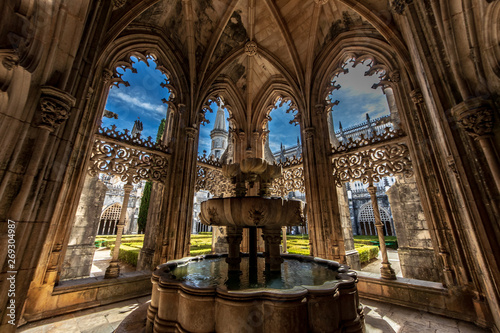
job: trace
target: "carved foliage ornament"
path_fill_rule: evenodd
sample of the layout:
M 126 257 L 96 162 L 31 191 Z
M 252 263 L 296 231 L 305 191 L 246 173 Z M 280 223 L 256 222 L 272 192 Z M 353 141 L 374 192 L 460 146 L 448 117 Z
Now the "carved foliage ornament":
M 39 127 L 40 127 L 52 132 L 62 123 L 69 118 L 70 112 L 75 103 L 75 98 L 62 90 L 48 86 L 41 87 L 42 94 L 40 100 L 40 106 L 41 110 Z
M 473 98 L 465 101 L 457 105 L 452 109 L 452 113 L 457 120 L 457 122 L 472 138 L 479 139 L 492 134 L 493 124 L 493 110 L 490 101 L 479 98 Z
M 392 3 L 392 7 L 395 12 L 400 15 L 404 13 L 406 6 L 414 2 L 412 1 L 414 0 L 393 0 Z
M 457 121 L 464 130 L 472 137 L 478 139 L 482 137 L 491 135 L 493 127 L 493 113 L 491 108 L 481 108 L 483 109 L 473 110 L 459 115 Z
M 336 185 L 341 188 L 344 182 L 359 180 L 365 183 L 376 182 L 380 181 L 381 177 L 394 175 L 400 173 L 407 177 L 413 174 L 411 161 L 409 157 L 409 151 L 407 146 L 403 143 L 397 143 L 351 153 L 333 157 L 333 173 Z

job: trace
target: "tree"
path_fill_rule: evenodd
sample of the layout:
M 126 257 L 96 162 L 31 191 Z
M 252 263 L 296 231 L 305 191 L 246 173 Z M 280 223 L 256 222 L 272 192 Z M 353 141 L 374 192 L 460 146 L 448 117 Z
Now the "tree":
M 147 181 L 144 188 L 143 194 L 141 200 L 138 217 L 138 233 L 144 233 L 145 231 L 149 206 L 152 187 L 152 181 Z M 157 143 L 160 142 L 162 136 L 165 128 L 166 118 L 162 119 L 158 129 L 156 140 Z

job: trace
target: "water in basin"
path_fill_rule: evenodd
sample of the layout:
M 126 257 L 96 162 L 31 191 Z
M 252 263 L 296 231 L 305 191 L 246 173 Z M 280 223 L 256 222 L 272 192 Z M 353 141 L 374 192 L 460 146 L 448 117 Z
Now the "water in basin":
M 186 264 L 175 267 L 171 272 L 172 276 L 175 280 L 183 282 L 190 286 L 199 288 L 222 287 L 227 287 L 228 290 L 239 290 L 260 288 L 283 289 L 290 289 L 296 286 L 304 285 L 309 286 L 318 286 L 323 284 L 328 281 L 332 281 L 337 280 L 337 270 L 326 265 L 313 262 L 301 261 L 293 259 L 285 259 L 281 266 L 281 272 L 266 272 L 264 258 L 259 257 L 257 270 L 253 269 L 250 273 L 248 265 L 248 257 L 243 257 L 241 264 L 241 274 L 228 273 L 228 266 L 224 258 L 205 259 L 198 261 L 192 261 Z

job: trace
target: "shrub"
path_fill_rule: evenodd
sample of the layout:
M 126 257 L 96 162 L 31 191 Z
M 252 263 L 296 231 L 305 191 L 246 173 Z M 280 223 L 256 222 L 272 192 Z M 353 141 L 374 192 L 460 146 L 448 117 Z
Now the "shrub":
M 359 254 L 359 258 L 361 264 L 370 262 L 373 259 L 377 258 L 379 252 L 379 248 L 378 246 L 366 245 L 361 245 L 355 247 Z
M 121 244 L 119 254 L 119 258 L 118 256 L 119 261 L 125 262 L 135 267 L 137 266 L 138 256 L 141 248 L 131 247 L 124 244 Z M 113 244 L 110 248 L 111 255 L 112 254 L 115 246 Z

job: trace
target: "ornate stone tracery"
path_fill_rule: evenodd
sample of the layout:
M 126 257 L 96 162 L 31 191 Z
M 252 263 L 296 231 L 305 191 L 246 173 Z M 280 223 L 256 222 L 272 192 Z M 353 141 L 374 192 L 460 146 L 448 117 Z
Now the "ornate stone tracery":
M 413 174 L 411 161 L 409 157 L 409 151 L 407 145 L 403 143 L 395 143 L 367 149 L 366 150 L 343 154 L 333 154 L 333 165 L 335 182 L 338 187 L 342 187 L 345 182 L 359 180 L 367 184 L 380 181 L 381 177 L 394 175 L 400 173 L 406 176 L 410 176 Z
M 114 125 L 110 128 L 105 128 L 99 127 L 93 147 L 88 171 L 91 176 L 95 176 L 100 173 L 104 173 L 119 176 L 123 182 L 136 183 L 142 180 L 165 182 L 167 173 L 169 155 L 169 151 L 168 147 L 160 143 L 154 143 L 149 136 L 147 140 L 141 138 L 139 134 L 132 137 L 126 129 L 123 133 L 117 131 Z
M 385 127 L 383 132 L 379 133 L 375 133 L 370 137 L 366 137 L 365 134 L 361 134 L 359 138 L 355 140 L 352 138 L 341 142 L 339 146 L 333 148 L 332 153 L 339 153 L 351 151 L 351 150 L 390 140 L 404 137 L 406 135 L 402 129 L 392 129 L 389 127 Z

